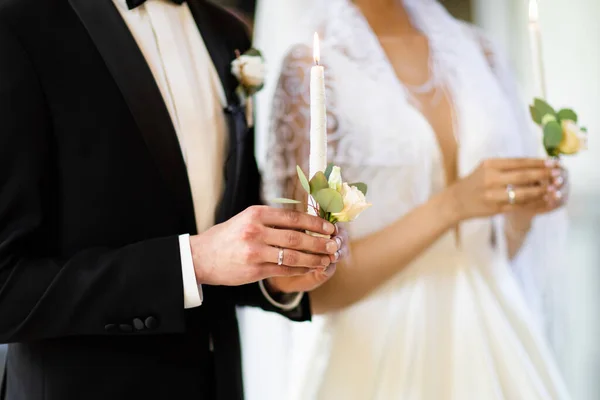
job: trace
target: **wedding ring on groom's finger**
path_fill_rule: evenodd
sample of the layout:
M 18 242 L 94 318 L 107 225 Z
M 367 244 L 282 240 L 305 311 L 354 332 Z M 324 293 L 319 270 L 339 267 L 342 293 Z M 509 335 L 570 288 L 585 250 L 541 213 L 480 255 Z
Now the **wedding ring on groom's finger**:
M 284 250 L 283 248 L 279 248 L 278 259 L 277 264 L 278 266 L 282 266 L 283 265 L 284 257 Z
M 508 202 L 510 205 L 514 205 L 516 201 L 516 192 L 513 186 L 513 185 L 508 184 L 510 185 L 507 185 L 506 190 L 508 198 Z

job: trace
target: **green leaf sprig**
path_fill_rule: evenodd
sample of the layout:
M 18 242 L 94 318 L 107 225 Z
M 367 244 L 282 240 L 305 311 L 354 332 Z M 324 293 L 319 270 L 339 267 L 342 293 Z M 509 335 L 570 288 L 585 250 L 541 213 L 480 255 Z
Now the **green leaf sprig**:
M 329 183 L 329 179 L 333 170 L 333 164 L 329 164 L 324 172 L 318 171 L 309 181 L 305 174 L 299 166 L 296 168 L 299 181 L 302 187 L 315 201 L 317 205 L 311 204 L 310 199 L 308 206 L 313 207 L 315 211 L 320 217 L 334 223 L 338 222 L 334 214 L 339 213 L 344 209 L 344 199 L 341 191 L 331 188 Z M 278 198 L 273 200 L 274 203 L 283 204 L 304 204 L 298 200 L 283 198 Z M 366 184 L 359 182 L 348 185 L 353 186 L 366 195 L 368 188 Z
M 577 152 L 584 146 L 585 138 L 579 137 L 588 132 L 586 128 L 577 126 L 578 120 L 578 114 L 573 110 L 568 108 L 564 108 L 557 111 L 545 101 L 539 98 L 535 98 L 533 104 L 529 108 L 532 120 L 542 128 L 543 132 L 543 144 L 548 156 L 557 157 L 563 154 L 573 154 Z M 564 122 L 568 122 L 571 131 L 573 127 L 579 131 L 579 135 L 575 133 L 566 131 Z M 575 135 L 575 138 L 566 137 L 571 134 Z

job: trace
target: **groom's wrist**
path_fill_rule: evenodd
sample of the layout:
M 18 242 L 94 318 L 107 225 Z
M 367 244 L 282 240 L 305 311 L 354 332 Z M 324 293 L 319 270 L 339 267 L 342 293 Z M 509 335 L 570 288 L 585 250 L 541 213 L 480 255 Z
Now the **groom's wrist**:
M 199 249 L 207 248 L 206 247 L 203 242 L 203 235 L 194 235 L 189 237 L 191 253 L 193 262 L 196 281 L 198 285 L 205 284 L 209 284 L 209 277 L 207 276 L 207 272 L 204 267 L 206 263 L 203 259 L 203 254 Z

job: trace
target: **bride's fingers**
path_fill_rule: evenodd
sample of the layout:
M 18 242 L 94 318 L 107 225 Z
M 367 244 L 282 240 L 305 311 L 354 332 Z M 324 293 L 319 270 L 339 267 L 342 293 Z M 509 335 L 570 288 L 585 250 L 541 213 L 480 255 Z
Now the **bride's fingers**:
M 499 175 L 498 182 L 501 186 L 506 186 L 510 185 L 517 186 L 526 186 L 540 184 L 543 186 L 548 184 L 554 179 L 561 177 L 562 173 L 561 169 L 535 168 L 528 168 L 530 169 L 516 170 L 503 173 Z
M 320 283 L 323 283 L 334 275 L 336 271 L 336 266 L 337 265 L 333 264 L 322 271 L 321 272 L 321 276 L 323 276 L 323 278 L 319 279 Z
M 488 167 L 491 167 L 497 170 L 507 171 L 514 170 L 533 168 L 533 169 L 550 168 L 554 168 L 559 166 L 558 162 L 554 160 L 548 160 L 537 158 L 507 158 L 505 159 L 490 159 L 485 161 Z
M 557 176 L 553 178 L 552 182 L 553 186 L 560 189 L 561 188 L 567 184 L 568 180 L 568 173 L 569 172 L 564 169 L 560 169 L 561 173 Z
M 488 192 L 488 199 L 502 206 L 509 206 L 520 205 L 537 202 L 544 199 L 544 196 L 549 193 L 548 187 L 542 186 L 534 186 L 530 187 L 514 187 L 514 201 L 511 202 L 509 192 L 505 189 L 496 189 Z
M 564 196 L 560 190 L 556 190 L 549 193 L 541 200 L 531 203 L 525 206 L 525 210 L 526 209 L 535 214 L 543 214 L 554 210 L 560 207 L 564 204 Z

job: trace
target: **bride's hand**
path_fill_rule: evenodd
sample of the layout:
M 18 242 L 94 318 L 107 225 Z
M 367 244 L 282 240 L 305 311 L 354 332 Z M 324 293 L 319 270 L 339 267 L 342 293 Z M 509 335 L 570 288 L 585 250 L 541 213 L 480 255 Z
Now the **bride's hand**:
M 507 214 L 508 221 L 512 229 L 520 231 L 528 231 L 532 221 L 536 215 L 543 214 L 554 211 L 564 206 L 568 200 L 570 189 L 568 172 L 563 166 L 559 167 L 561 172 L 559 176 L 554 177 L 550 183 L 550 193 L 541 201 L 524 210 Z
M 557 179 L 563 174 L 557 161 L 532 158 L 513 158 L 509 159 L 487 159 L 470 175 L 458 181 L 448 189 L 458 221 L 474 218 L 492 216 L 497 214 L 537 210 L 541 210 L 542 205 L 549 204 L 548 200 L 557 190 Z M 510 195 L 511 189 L 514 196 L 512 200 Z
M 330 256 L 331 264 L 325 268 L 309 272 L 303 275 L 284 277 L 286 276 L 268 278 L 266 281 L 269 291 L 277 293 L 309 292 L 316 289 L 330 279 L 336 273 L 336 264 L 341 261 L 347 258 L 349 254 L 349 241 L 347 233 L 344 228 L 340 228 L 336 224 L 336 234 L 332 237 L 338 244 L 339 250 L 333 255 Z

